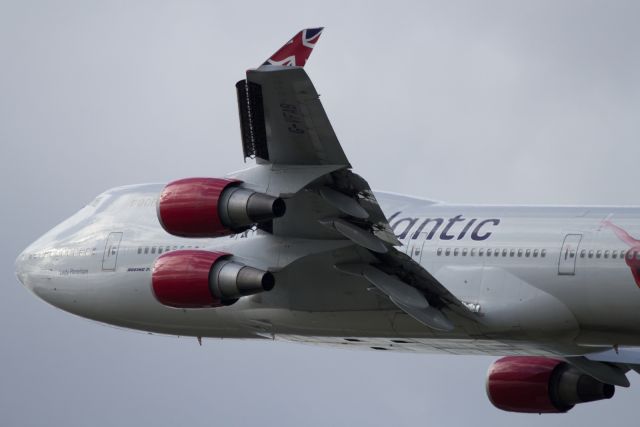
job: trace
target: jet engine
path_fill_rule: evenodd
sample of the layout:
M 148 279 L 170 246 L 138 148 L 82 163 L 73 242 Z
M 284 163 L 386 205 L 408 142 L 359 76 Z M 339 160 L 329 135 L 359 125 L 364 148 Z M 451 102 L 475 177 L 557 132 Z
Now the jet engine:
M 493 405 L 500 409 L 513 412 L 534 413 L 563 413 L 571 409 L 575 404 L 611 398 L 614 394 L 615 389 L 613 385 L 603 383 L 590 376 L 583 373 L 562 360 L 544 357 L 519 356 L 501 358 L 492 364 L 488 372 L 486 387 L 488 396 Z
M 249 228 L 255 224 L 265 222 L 284 215 L 286 206 L 282 199 L 265 194 L 252 191 L 242 187 L 240 181 L 227 179 L 213 178 L 188 178 L 172 182 L 165 186 L 158 199 L 157 208 L 158 219 L 163 228 L 169 233 L 176 236 L 194 238 L 217 237 L 235 233 Z
M 168 306 L 180 308 L 197 308 L 216 307 L 233 304 L 241 297 L 271 290 L 275 284 L 273 275 L 269 272 L 241 264 L 230 259 L 230 254 L 200 250 L 180 250 L 166 253 L 157 258 L 154 265 L 152 275 L 152 286 L 156 299 L 161 303 Z

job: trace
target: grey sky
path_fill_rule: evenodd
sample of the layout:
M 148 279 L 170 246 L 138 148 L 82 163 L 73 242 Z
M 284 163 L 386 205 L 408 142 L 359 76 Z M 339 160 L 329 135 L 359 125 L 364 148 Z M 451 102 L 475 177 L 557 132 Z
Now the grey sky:
M 512 415 L 494 409 L 484 395 L 484 375 L 493 358 L 395 354 L 326 349 L 283 343 L 206 340 L 200 348 L 194 339 L 161 337 L 111 328 L 68 315 L 39 301 L 16 282 L 12 262 L 26 245 L 107 188 L 129 183 L 165 181 L 188 176 L 216 176 L 243 167 L 234 86 L 247 68 L 257 66 L 301 27 L 327 26 L 307 67 L 341 142 L 356 171 L 377 188 L 456 202 L 482 203 L 639 204 L 634 175 L 640 152 L 640 3 L 631 1 L 351 2 L 238 2 L 224 6 L 212 1 L 0 1 L 0 186 L 2 219 L 0 247 L 0 425 L 318 425 L 526 425 L 593 425 L 635 418 L 640 382 L 634 374 L 631 390 L 619 390 L 614 400 L 578 407 L 566 416 Z

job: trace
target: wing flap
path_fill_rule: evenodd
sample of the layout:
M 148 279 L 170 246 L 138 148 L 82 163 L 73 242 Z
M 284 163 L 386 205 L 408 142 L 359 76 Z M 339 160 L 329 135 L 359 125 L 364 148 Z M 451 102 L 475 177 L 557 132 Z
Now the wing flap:
M 394 276 L 389 275 L 369 264 L 336 264 L 335 268 L 348 274 L 362 276 L 390 299 L 395 304 L 402 310 L 421 323 L 435 330 L 444 331 L 451 331 L 455 328 L 451 322 L 441 311 L 431 307 L 422 293 L 417 289 L 403 282 Z

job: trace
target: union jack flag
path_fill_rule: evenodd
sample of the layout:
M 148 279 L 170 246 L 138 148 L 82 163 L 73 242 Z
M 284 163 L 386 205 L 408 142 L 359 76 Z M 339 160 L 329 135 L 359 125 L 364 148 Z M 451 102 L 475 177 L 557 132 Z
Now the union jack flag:
M 322 32 L 323 27 L 318 28 L 304 29 L 298 33 L 274 54 L 262 65 L 298 66 L 303 67 L 305 64 Z

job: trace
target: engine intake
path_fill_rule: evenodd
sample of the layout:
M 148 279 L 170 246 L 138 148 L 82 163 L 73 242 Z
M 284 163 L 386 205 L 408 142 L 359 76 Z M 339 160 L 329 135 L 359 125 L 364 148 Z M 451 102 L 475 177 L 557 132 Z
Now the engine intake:
M 152 274 L 152 286 L 156 299 L 161 303 L 168 306 L 179 308 L 197 308 L 216 307 L 233 304 L 241 297 L 254 294 L 273 289 L 275 282 L 272 273 L 248 266 L 229 259 L 230 255 L 226 253 L 197 250 L 181 250 L 165 253 L 156 259 Z
M 218 237 L 239 232 L 247 229 L 256 224 L 263 223 L 284 215 L 286 209 L 285 202 L 280 198 L 242 188 L 240 181 L 227 179 L 213 178 L 188 178 L 172 182 L 165 186 L 159 197 L 157 207 L 158 219 L 163 228 L 169 233 L 176 236 L 193 238 Z
M 523 356 L 503 357 L 492 364 L 488 373 L 486 387 L 488 396 L 493 405 L 500 409 L 512 412 L 535 413 L 558 413 L 567 412 L 576 404 L 611 398 L 614 394 L 616 388 L 612 385 L 603 383 L 560 360 L 546 357 Z

